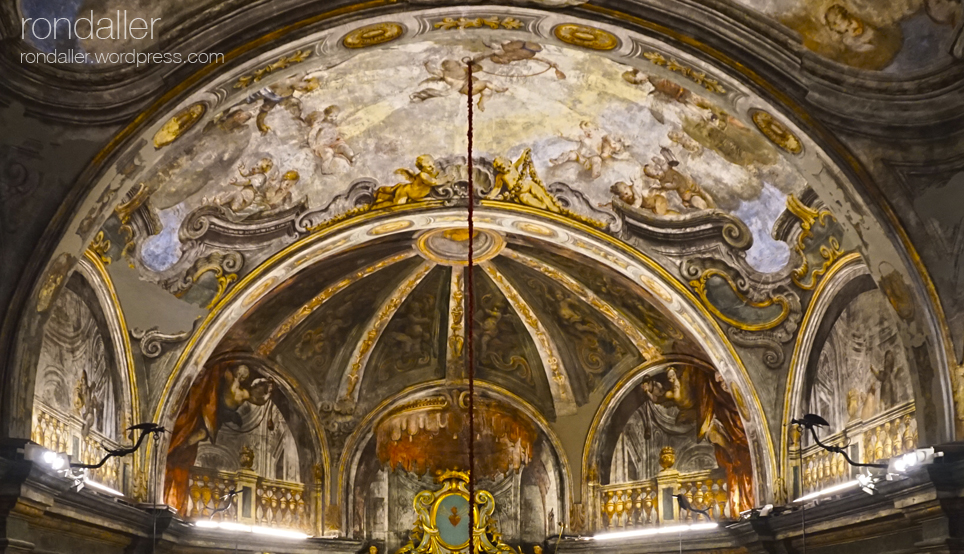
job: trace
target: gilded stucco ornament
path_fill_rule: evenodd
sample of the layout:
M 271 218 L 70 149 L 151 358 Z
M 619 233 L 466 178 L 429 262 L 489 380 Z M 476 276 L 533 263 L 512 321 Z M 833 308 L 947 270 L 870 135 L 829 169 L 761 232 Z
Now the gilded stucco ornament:
M 775 369 L 781 367 L 786 358 L 782 345 L 794 339 L 802 317 L 802 310 L 799 296 L 783 284 L 768 284 L 749 277 L 736 268 L 715 259 L 694 257 L 683 261 L 680 270 L 709 312 L 727 325 L 726 334 L 735 344 L 747 347 L 764 349 L 763 361 L 769 367 Z
M 717 80 L 708 76 L 705 72 L 697 70 L 672 58 L 668 58 L 659 52 L 649 51 L 642 55 L 653 64 L 683 76 L 702 87 L 708 91 L 718 94 L 724 94 L 728 91 Z
M 436 30 L 460 30 L 487 27 L 491 29 L 505 29 L 514 30 L 522 27 L 523 23 L 517 19 L 512 17 L 506 17 L 493 16 L 489 17 L 484 17 L 468 18 L 462 17 L 456 18 L 446 17 L 439 21 L 434 23 L 433 28 Z
M 364 48 L 386 43 L 396 39 L 403 35 L 405 31 L 404 26 L 399 23 L 391 22 L 383 22 L 361 27 L 345 35 L 342 40 L 342 44 L 346 47 L 351 49 Z
M 111 241 L 105 236 L 105 232 L 101 229 L 97 234 L 88 248 L 93 254 L 97 256 L 104 265 L 109 265 L 112 261 L 109 253 L 111 246 Z
M 37 311 L 41 313 L 47 311 L 52 304 L 53 300 L 57 293 L 66 281 L 66 277 L 76 261 L 74 257 L 67 253 L 61 253 L 54 261 L 51 265 L 40 289 L 37 302 Z
M 793 154 L 799 154 L 803 151 L 803 147 L 797 136 L 784 125 L 767 112 L 759 109 L 754 109 L 750 111 L 751 119 L 760 131 L 772 142 L 787 152 Z
M 273 62 L 262 67 L 251 73 L 239 77 L 234 86 L 235 89 L 242 89 L 260 81 L 266 77 L 271 73 L 288 68 L 291 65 L 300 63 L 309 58 L 312 54 L 310 50 L 299 50 L 293 53 L 283 56 Z
M 460 552 L 466 549 L 472 536 L 476 553 L 497 554 L 518 554 L 517 550 L 504 543 L 495 516 L 496 503 L 493 494 L 484 490 L 476 490 L 474 502 L 470 504 L 467 486 L 469 479 L 468 472 L 447 471 L 438 476 L 437 481 L 443 485 L 438 491 L 424 490 L 416 495 L 413 503 L 417 519 L 411 532 L 409 542 L 399 550 L 396 554 L 435 554 L 445 552 Z M 472 509 L 474 503 L 474 526 L 470 531 L 467 510 Z
M 842 233 L 835 217 L 829 210 L 810 207 L 794 195 L 789 195 L 787 199 L 787 210 L 799 220 L 800 232 L 792 248 L 801 257 L 801 263 L 791 274 L 792 283 L 805 290 L 814 290 L 820 279 L 836 261 L 847 253 L 841 248 L 840 242 Z
M 620 43 L 619 39 L 613 34 L 601 29 L 585 25 L 571 23 L 567 23 L 556 26 L 553 30 L 555 37 L 566 43 L 590 49 L 604 51 L 612 50 L 618 47 Z
M 205 113 L 207 108 L 205 103 L 197 102 L 185 108 L 176 114 L 163 125 L 155 134 L 153 138 L 153 142 L 155 149 L 160 149 L 172 143 L 188 131 L 202 118 Z

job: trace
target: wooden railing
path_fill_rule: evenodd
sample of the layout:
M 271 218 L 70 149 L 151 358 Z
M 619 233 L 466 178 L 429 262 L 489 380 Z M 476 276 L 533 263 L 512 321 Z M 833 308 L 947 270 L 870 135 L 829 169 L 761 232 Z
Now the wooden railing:
M 186 515 L 188 519 L 207 519 L 212 517 L 216 521 L 235 521 L 258 526 L 300 530 L 310 534 L 312 530 L 312 519 L 303 484 L 262 478 L 252 471 L 243 469 L 232 473 L 194 467 L 189 477 L 189 497 Z M 241 492 L 229 499 L 220 500 L 233 489 Z M 220 509 L 224 510 L 215 514 Z
M 856 419 L 848 423 L 844 429 L 829 436 L 820 436 L 821 442 L 831 445 L 847 447 L 849 456 L 856 461 L 867 463 L 885 461 L 895 456 L 915 450 L 918 444 L 918 436 L 914 403 L 906 402 L 878 415 L 867 421 Z M 842 455 L 826 452 L 814 443 L 803 449 L 801 468 L 804 494 L 852 479 L 855 474 Z M 791 460 L 800 460 L 800 455 L 794 446 L 789 453 Z
M 595 526 L 596 530 L 613 531 L 654 527 L 709 520 L 716 521 L 730 518 L 727 505 L 728 494 L 723 470 L 714 470 L 682 474 L 674 470 L 662 471 L 656 478 L 645 480 L 599 486 L 596 491 L 598 515 Z M 681 510 L 675 498 L 677 494 L 683 494 L 694 508 L 700 510 L 709 510 L 710 518 L 698 513 Z

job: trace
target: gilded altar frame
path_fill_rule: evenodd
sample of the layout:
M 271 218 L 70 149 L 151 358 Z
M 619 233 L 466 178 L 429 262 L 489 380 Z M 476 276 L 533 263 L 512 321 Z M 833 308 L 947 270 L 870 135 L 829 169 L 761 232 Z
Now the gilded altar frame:
M 469 476 L 468 472 L 454 471 L 447 471 L 438 476 L 437 481 L 442 484 L 442 488 L 435 490 L 423 490 L 414 497 L 413 505 L 417 518 L 408 543 L 395 554 L 443 554 L 468 553 L 469 541 L 467 532 L 465 541 L 460 544 L 450 544 L 443 535 L 436 523 L 439 511 L 446 499 L 453 497 L 461 499 L 468 505 L 469 493 L 467 487 Z M 473 539 L 474 553 L 497 554 L 520 554 L 517 550 L 504 543 L 498 530 L 497 522 L 493 516 L 495 509 L 495 497 L 487 490 L 476 490 L 473 510 L 475 515 L 471 532 Z M 458 520 L 451 525 L 456 528 Z

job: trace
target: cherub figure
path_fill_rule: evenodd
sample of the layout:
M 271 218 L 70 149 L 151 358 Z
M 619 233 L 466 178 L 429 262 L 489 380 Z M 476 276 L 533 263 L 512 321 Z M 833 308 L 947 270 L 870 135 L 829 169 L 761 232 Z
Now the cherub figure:
M 577 147 L 549 161 L 554 165 L 559 165 L 570 162 L 577 162 L 587 171 L 589 171 L 593 179 L 597 178 L 601 175 L 604 161 L 610 159 L 617 159 L 625 157 L 625 145 L 622 140 L 607 134 L 602 134 L 588 121 L 581 121 L 580 126 L 581 135 L 571 136 L 560 135 L 567 141 L 578 143 Z
M 714 208 L 715 204 L 710 196 L 693 180 L 676 169 L 679 163 L 668 149 L 662 148 L 660 156 L 653 156 L 651 164 L 646 164 L 643 169 L 643 173 L 648 177 L 658 182 L 661 189 L 665 191 L 672 190 L 676 191 L 685 207 L 701 210 Z
M 217 204 L 226 206 L 236 213 L 241 213 L 254 204 L 268 179 L 268 174 L 274 169 L 274 162 L 269 158 L 262 158 L 249 171 L 243 161 L 238 165 L 239 178 L 235 177 L 228 184 L 235 188 L 219 195 L 213 200 Z
M 557 79 L 565 79 L 566 77 L 557 64 L 549 60 L 538 56 L 543 49 L 541 45 L 530 41 L 514 40 L 508 40 L 498 44 L 484 43 L 492 52 L 475 57 L 472 61 L 477 62 L 487 59 L 497 64 L 508 65 L 518 62 L 534 61 L 545 65 L 545 69 L 536 73 L 531 73 L 515 76 L 522 77 L 529 77 L 539 75 L 553 69 Z
M 310 128 L 307 139 L 309 147 L 315 155 L 321 159 L 321 170 L 323 174 L 335 174 L 345 172 L 354 162 L 355 153 L 345 141 L 339 132 L 337 126 L 340 109 L 337 105 L 330 105 L 321 112 L 315 111 L 308 114 L 304 121 Z
M 493 188 L 487 197 L 514 202 L 535 208 L 547 210 L 556 213 L 560 213 L 562 209 L 555 198 L 551 196 L 536 173 L 531 155 L 531 149 L 527 148 L 517 160 L 513 163 L 501 156 L 493 160 L 493 166 L 497 174 Z
M 263 136 L 271 130 L 266 121 L 267 116 L 276 106 L 281 105 L 296 119 L 301 119 L 302 104 L 297 96 L 319 89 L 320 83 L 316 77 L 307 78 L 303 75 L 295 75 L 264 88 L 252 94 L 246 99 L 246 103 L 251 104 L 260 101 L 260 105 L 256 117 L 256 126 Z
M 456 92 L 462 95 L 478 96 L 477 105 L 480 111 L 484 111 L 485 102 L 492 94 L 506 92 L 508 88 L 490 81 L 479 78 L 483 68 L 480 64 L 473 60 L 466 63 L 451 59 L 444 59 L 437 68 L 430 62 L 425 62 L 425 68 L 433 76 L 422 81 L 419 85 L 430 83 L 444 83 L 449 88 L 443 89 L 429 87 L 418 90 L 410 95 L 411 102 L 421 102 L 433 98 L 441 97 Z M 471 64 L 473 74 L 469 83 L 469 63 Z
M 415 164 L 418 172 L 415 173 L 405 168 L 398 169 L 395 173 L 403 176 L 407 180 L 392 186 L 379 187 L 375 192 L 371 209 L 377 209 L 414 202 L 422 201 L 431 193 L 434 187 L 444 184 L 444 180 L 439 178 L 440 173 L 432 156 L 428 155 L 422 155 L 417 158 Z
M 248 215 L 265 210 L 275 209 L 291 203 L 292 197 L 292 189 L 301 178 L 297 171 L 291 170 L 279 175 L 274 169 L 274 162 L 269 158 L 262 158 L 256 165 L 249 170 L 242 161 L 238 168 L 240 178 L 233 178 L 228 184 L 234 188 L 216 196 L 213 202 L 231 209 L 234 213 Z

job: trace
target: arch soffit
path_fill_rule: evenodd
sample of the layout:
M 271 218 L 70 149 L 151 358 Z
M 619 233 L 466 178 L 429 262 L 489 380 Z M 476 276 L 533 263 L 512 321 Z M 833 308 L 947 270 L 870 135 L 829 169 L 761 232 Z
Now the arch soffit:
M 823 342 L 817 344 L 820 332 L 821 324 L 830 313 L 841 294 L 855 280 L 863 276 L 869 276 L 869 271 L 858 254 L 851 254 L 834 265 L 817 287 L 801 322 L 801 328 L 793 349 L 784 398 L 784 406 L 781 429 L 789 429 L 790 420 L 801 414 L 805 401 L 805 388 L 808 370 L 814 356 L 818 355 Z M 789 443 L 788 433 L 784 431 L 780 439 L 781 453 L 785 453 Z M 781 456 L 785 464 L 788 458 Z
M 346 441 L 339 460 L 337 487 L 332 487 L 332 492 L 337 492 L 336 501 L 347 502 L 358 460 L 372 436 L 374 427 L 382 416 L 401 403 L 429 395 L 443 387 L 452 387 L 467 386 L 467 381 L 452 381 L 438 380 L 418 384 L 403 390 L 384 400 L 367 414 Z M 572 498 L 573 484 L 571 465 L 560 440 L 539 410 L 529 402 L 501 386 L 485 381 L 477 381 L 474 386 L 515 408 L 532 421 L 547 439 L 559 464 L 562 473 L 563 505 L 568 507 Z M 563 522 L 568 523 L 569 515 L 565 509 L 561 515 Z M 347 510 L 342 510 L 343 523 L 347 523 Z
M 643 379 L 652 374 L 675 365 L 685 364 L 716 373 L 718 370 L 704 361 L 690 356 L 678 355 L 655 360 L 641 365 L 624 375 L 609 391 L 594 416 L 584 449 L 581 463 L 583 475 L 589 475 L 592 464 L 600 457 L 603 436 L 599 431 L 607 425 L 628 395 Z M 772 455 L 766 460 L 759 460 L 752 447 L 750 452 L 756 477 L 766 478 L 767 483 L 759 483 L 755 491 L 759 503 L 765 500 L 764 487 L 769 490 L 775 477 L 775 461 Z M 757 404 L 750 408 L 751 416 L 762 408 Z M 765 443 L 772 440 L 769 434 L 764 431 Z M 588 482 L 583 482 L 584 494 L 588 494 Z M 744 421 L 744 424 L 755 425 L 754 421 Z
M 717 369 L 753 406 L 749 426 L 759 438 L 763 436 L 767 460 L 760 465 L 770 477 L 775 469 L 773 442 L 768 432 L 766 418 L 754 387 L 740 359 L 720 328 L 693 293 L 656 263 L 637 250 L 603 233 L 560 217 L 521 207 L 497 210 L 480 207 L 477 211 L 478 227 L 520 235 L 535 240 L 545 240 L 548 231 L 556 244 L 562 244 L 645 287 L 691 336 L 698 337 L 707 353 L 718 365 Z M 178 405 L 208 357 L 235 322 L 252 306 L 277 286 L 314 264 L 373 239 L 416 229 L 444 228 L 465 217 L 458 209 L 442 209 L 429 212 L 403 209 L 393 214 L 377 214 L 361 223 L 345 222 L 296 242 L 258 267 L 229 292 L 199 326 L 179 358 L 161 396 L 157 417 L 172 413 L 171 403 Z

